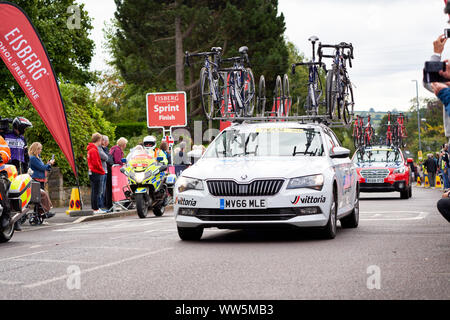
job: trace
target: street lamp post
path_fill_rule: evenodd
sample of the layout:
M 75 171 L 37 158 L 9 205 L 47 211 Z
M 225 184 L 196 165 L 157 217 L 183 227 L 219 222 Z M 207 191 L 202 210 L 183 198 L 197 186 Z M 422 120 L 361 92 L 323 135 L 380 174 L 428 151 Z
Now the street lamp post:
M 420 120 L 420 111 L 419 107 L 418 92 L 418 82 L 417 80 L 413 80 L 411 81 L 416 82 L 416 94 L 417 110 L 418 128 L 419 146 L 419 150 L 422 150 L 421 145 L 421 137 Z

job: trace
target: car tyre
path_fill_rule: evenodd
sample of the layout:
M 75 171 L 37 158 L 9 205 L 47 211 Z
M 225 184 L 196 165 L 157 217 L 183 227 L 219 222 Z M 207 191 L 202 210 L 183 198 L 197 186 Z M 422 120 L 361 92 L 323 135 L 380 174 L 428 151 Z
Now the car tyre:
M 359 223 L 359 191 L 358 189 L 354 207 L 351 214 L 341 219 L 340 218 L 341 227 L 344 228 L 357 228 Z
M 334 239 L 336 235 L 337 214 L 337 197 L 336 190 L 334 190 L 333 195 L 333 201 L 331 205 L 329 217 L 327 225 L 323 228 L 322 233 L 323 238 L 326 239 Z
M 200 227 L 194 228 L 189 228 L 177 227 L 178 231 L 178 234 L 181 240 L 186 241 L 197 241 L 201 239 L 203 232 L 204 229 Z
M 403 199 L 408 199 L 409 197 L 409 189 L 407 189 L 403 191 L 400 191 L 400 198 Z

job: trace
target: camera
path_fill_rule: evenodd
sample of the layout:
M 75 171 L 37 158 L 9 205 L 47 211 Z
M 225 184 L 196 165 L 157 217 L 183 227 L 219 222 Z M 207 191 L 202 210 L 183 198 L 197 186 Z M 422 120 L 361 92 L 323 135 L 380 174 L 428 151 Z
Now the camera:
M 450 29 L 444 29 L 444 34 L 445 38 L 450 38 Z
M 422 80 L 426 83 L 437 82 L 449 82 L 450 80 L 444 77 L 439 74 L 439 71 L 444 71 L 446 70 L 446 66 L 445 62 L 435 61 L 426 61 L 425 63 L 425 67 L 423 71 L 424 75 L 424 79 Z

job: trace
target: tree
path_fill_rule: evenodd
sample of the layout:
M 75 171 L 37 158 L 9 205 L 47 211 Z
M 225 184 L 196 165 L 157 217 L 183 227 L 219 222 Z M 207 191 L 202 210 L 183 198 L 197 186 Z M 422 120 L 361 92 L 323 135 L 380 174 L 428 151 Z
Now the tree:
M 96 78 L 95 74 L 88 70 L 93 55 L 94 47 L 94 42 L 88 38 L 89 33 L 92 29 L 91 20 L 87 13 L 84 9 L 84 5 L 79 5 L 80 13 L 80 28 L 68 29 L 68 21 L 73 13 L 67 11 L 69 7 L 76 4 L 76 0 L 11 0 L 25 11 L 36 28 L 46 48 L 51 62 L 58 77 L 82 85 L 95 82 Z M 7 68 L 4 66 L 0 68 L 0 99 L 10 98 L 8 91 L 11 90 L 17 97 L 21 96 L 25 96 L 21 89 Z
M 287 62 L 288 54 L 283 36 L 285 29 L 284 16 L 277 14 L 277 0 L 222 1 L 204 0 L 193 1 L 185 0 L 159 1 L 151 0 L 133 1 L 129 0 L 115 0 L 117 7 L 114 24 L 107 36 L 113 59 L 110 63 L 115 66 L 126 83 L 136 85 L 145 89 L 152 88 L 163 91 L 183 90 L 189 92 L 191 117 L 201 113 L 198 95 L 199 73 L 202 61 L 197 61 L 186 71 L 184 64 L 184 51 L 194 52 L 209 51 L 212 46 L 221 46 L 225 56 L 236 55 L 239 47 L 247 44 L 255 75 L 267 72 L 268 86 L 274 83 L 275 75 L 285 73 L 288 68 Z

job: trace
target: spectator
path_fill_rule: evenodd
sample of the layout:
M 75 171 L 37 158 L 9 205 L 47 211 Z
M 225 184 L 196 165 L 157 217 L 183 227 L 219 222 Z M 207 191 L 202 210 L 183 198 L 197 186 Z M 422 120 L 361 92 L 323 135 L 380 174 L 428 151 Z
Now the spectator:
M 430 182 L 430 187 L 435 187 L 435 179 L 437 170 L 437 166 L 434 158 L 432 153 L 428 154 L 428 157 L 424 164 L 428 174 L 429 184 Z
M 42 144 L 38 142 L 31 143 L 29 150 L 29 154 L 30 158 L 29 167 L 33 172 L 31 176 L 34 180 L 40 182 L 41 196 L 41 206 L 43 210 L 41 214 L 48 218 L 54 217 L 54 213 L 49 212 L 53 207 L 50 199 L 48 194 L 45 190 L 46 176 L 46 172 L 50 171 L 53 164 L 54 164 L 55 160 L 53 159 L 47 162 L 46 166 L 41 159 Z
M 101 202 L 99 202 L 103 204 L 103 207 L 110 208 L 112 207 L 112 184 L 111 167 L 114 163 L 113 156 L 109 153 L 109 149 L 108 147 L 109 143 L 109 139 L 107 135 L 103 135 L 102 140 L 102 148 L 105 153 L 108 157 L 106 161 L 107 169 L 106 174 L 104 179 L 103 192 L 103 197 Z
M 439 211 L 445 219 L 449 222 L 450 222 L 450 200 L 449 196 L 450 192 L 449 190 L 442 195 L 442 199 L 439 200 L 437 204 L 437 207 Z
M 172 163 L 171 155 L 169 150 L 168 143 L 165 141 L 163 141 L 160 146 L 160 148 L 164 153 L 165 154 L 169 165 L 173 164 Z
M 123 137 L 122 137 L 117 140 L 117 144 L 111 148 L 110 153 L 113 157 L 113 163 L 117 165 L 123 165 L 122 160 L 124 157 L 124 151 L 126 148 L 128 141 Z
M 98 149 L 103 169 L 105 173 L 102 176 L 100 180 L 100 188 L 98 196 L 98 204 L 100 209 L 102 209 L 105 207 L 104 198 L 104 194 L 107 176 L 107 162 L 109 158 L 109 153 L 105 153 L 103 146 L 104 141 L 102 135 L 101 143 L 98 147 Z
M 100 157 L 99 148 L 102 142 L 102 135 L 98 133 L 93 133 L 91 143 L 88 144 L 87 149 L 87 158 L 89 170 L 89 176 L 91 184 L 91 206 L 94 211 L 94 214 L 105 212 L 99 209 L 99 205 L 98 202 L 101 183 L 101 177 L 105 174 Z

